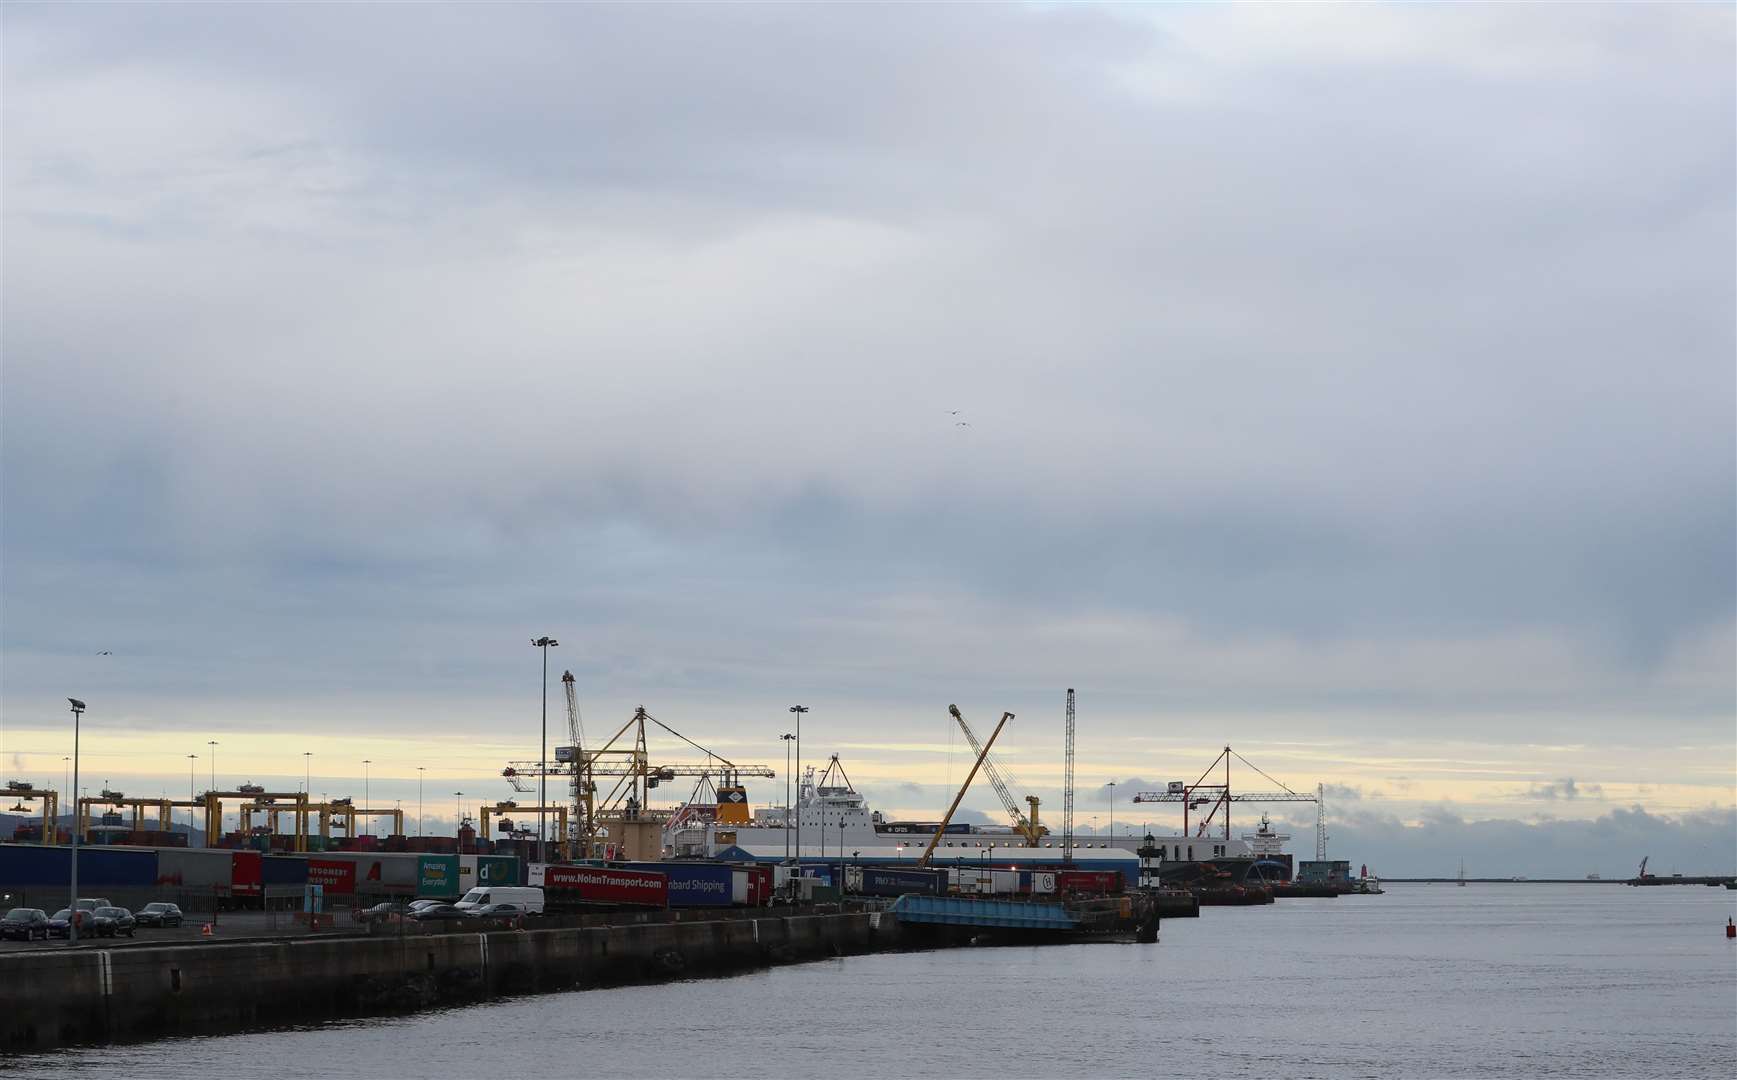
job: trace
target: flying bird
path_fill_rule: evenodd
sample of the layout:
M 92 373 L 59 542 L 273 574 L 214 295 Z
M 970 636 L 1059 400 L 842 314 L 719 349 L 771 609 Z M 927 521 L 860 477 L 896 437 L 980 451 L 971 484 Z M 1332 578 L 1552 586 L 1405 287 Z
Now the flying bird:
M 968 427 L 973 426 L 968 422 L 959 421 L 954 423 L 956 427 Z
M 112 655 L 111 651 L 103 650 L 105 651 L 100 651 L 95 655 L 102 656 L 107 656 Z

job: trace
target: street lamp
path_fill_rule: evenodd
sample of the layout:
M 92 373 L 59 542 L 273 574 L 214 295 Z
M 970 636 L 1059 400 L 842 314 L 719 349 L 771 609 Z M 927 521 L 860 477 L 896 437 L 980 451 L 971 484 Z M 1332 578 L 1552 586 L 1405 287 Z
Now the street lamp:
M 786 743 L 787 765 L 786 770 L 786 796 L 784 826 L 784 839 L 786 851 L 786 862 L 791 858 L 791 743 L 796 737 L 793 733 L 783 733 L 779 738 Z
M 194 764 L 197 758 L 197 754 L 186 755 L 189 761 L 189 803 L 195 802 L 195 795 Z M 189 835 L 194 824 L 195 809 L 189 806 Z
M 463 822 L 462 809 L 462 798 L 464 793 L 462 791 L 454 792 L 456 802 L 455 807 L 456 814 L 455 837 L 457 834 L 457 830 L 462 827 Z
M 418 779 L 417 830 L 418 837 L 422 837 L 423 823 L 423 794 L 425 774 L 425 767 L 418 766 L 417 770 L 419 775 Z
M 799 773 L 802 766 L 800 740 L 802 716 L 811 710 L 804 705 L 792 705 L 788 711 L 796 715 L 795 750 L 795 766 Z M 795 846 L 796 858 L 800 862 L 801 854 L 801 805 L 796 803 L 795 812 Z M 800 796 L 800 779 L 797 786 L 797 795 Z
M 215 748 L 219 745 L 217 741 L 211 740 L 207 744 L 210 749 L 208 754 L 210 770 L 210 788 L 207 790 L 216 791 L 215 776 Z M 211 843 L 211 838 L 207 837 L 207 842 Z
M 69 946 L 78 943 L 78 865 L 79 821 L 77 795 L 79 762 L 79 746 L 81 719 L 87 705 L 77 698 L 68 698 L 75 721 L 74 751 L 72 757 L 73 776 L 74 812 L 71 848 L 71 900 L 69 904 Z
M 304 785 L 303 790 L 311 799 L 311 752 L 304 752 Z
M 1110 791 L 1109 810 L 1109 822 L 1110 844 L 1113 848 L 1114 842 L 1114 819 L 1115 789 L 1118 783 L 1113 779 L 1107 783 Z
M 548 685 L 548 648 L 558 647 L 558 641 L 546 635 L 532 641 L 532 646 L 541 648 L 543 657 L 542 702 L 542 729 L 539 756 L 540 787 L 538 811 L 538 838 L 537 855 L 539 861 L 546 861 L 544 849 L 545 810 L 547 803 L 547 707 Z
M 841 809 L 839 822 L 840 846 L 839 852 L 840 862 L 840 872 L 837 886 L 842 912 L 842 901 L 844 890 L 845 864 L 843 847 L 844 841 L 845 823 Z
M 371 809 L 370 788 L 370 779 L 369 768 L 371 765 L 371 759 L 364 759 L 363 763 L 365 775 L 364 780 L 364 809 Z

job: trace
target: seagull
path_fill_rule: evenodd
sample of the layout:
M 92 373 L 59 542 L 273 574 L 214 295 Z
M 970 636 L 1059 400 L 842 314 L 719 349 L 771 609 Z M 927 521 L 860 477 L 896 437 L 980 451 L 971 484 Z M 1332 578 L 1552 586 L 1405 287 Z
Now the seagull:
M 960 414 L 961 410 L 948 410 L 949 415 L 956 416 Z
M 111 651 L 103 650 L 105 651 L 100 651 L 95 655 L 102 656 L 108 656 L 113 655 Z
M 968 422 L 961 422 L 955 422 L 955 427 L 968 427 L 973 426 Z

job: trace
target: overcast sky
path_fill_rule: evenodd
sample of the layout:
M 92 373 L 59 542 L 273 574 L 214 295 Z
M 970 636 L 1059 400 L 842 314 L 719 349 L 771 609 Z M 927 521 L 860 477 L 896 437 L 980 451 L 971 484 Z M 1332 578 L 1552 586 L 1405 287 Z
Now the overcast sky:
M 1292 786 L 1337 785 L 1333 814 L 1376 813 L 1432 866 L 1464 853 L 1431 826 L 1447 816 L 1551 832 L 1554 819 L 1612 820 L 1729 844 L 1737 789 L 1733 15 L 1725 6 L 1200 7 L 8 6 L 4 14 L 4 761 L 11 773 L 60 784 L 69 693 L 90 700 L 85 761 L 117 786 L 177 791 L 216 738 L 220 781 L 297 777 L 310 749 L 317 790 L 347 790 L 368 757 L 387 792 L 412 799 L 418 763 L 452 790 L 501 798 L 500 759 L 537 753 L 540 633 L 558 636 L 593 729 L 620 724 L 637 704 L 740 761 L 780 761 L 790 702 L 810 704 L 804 751 L 840 755 L 882 808 L 933 817 L 967 767 L 945 709 L 954 700 L 985 730 L 1008 708 L 1007 763 L 1058 807 L 1063 689 L 1080 689 L 1083 781 L 1193 779 L 1225 742 Z M 1648 853 L 1612 843 L 1610 872 Z

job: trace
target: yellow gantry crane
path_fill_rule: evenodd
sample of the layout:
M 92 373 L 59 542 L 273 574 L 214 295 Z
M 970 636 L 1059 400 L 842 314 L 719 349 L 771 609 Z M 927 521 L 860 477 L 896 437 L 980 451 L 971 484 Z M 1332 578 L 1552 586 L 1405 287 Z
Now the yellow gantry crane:
M 1040 846 L 1041 838 L 1049 832 L 1039 821 L 1040 799 L 1034 795 L 1027 795 L 1023 797 L 1029 808 L 1029 816 L 1020 811 L 1007 783 L 993 758 L 984 756 L 984 769 L 994 790 L 1012 821 L 1014 829 L 1024 838 L 1028 846 Z M 984 748 L 956 705 L 949 705 L 949 712 L 963 732 L 974 752 L 985 755 Z
M 8 782 L 4 795 L 15 799 L 18 803 L 9 809 L 27 813 L 29 808 L 24 804 L 24 800 L 43 800 L 43 830 L 39 842 L 49 846 L 58 842 L 58 809 L 59 793 L 51 789 L 37 789 L 28 781 L 15 780 Z
M 994 742 L 1013 715 L 1011 712 L 1004 712 L 994 731 L 979 752 L 970 771 L 919 860 L 918 865 L 929 866 L 934 851 L 941 840 L 950 821 L 980 768 L 982 767 Z M 955 706 L 949 706 L 955 717 L 959 715 Z

